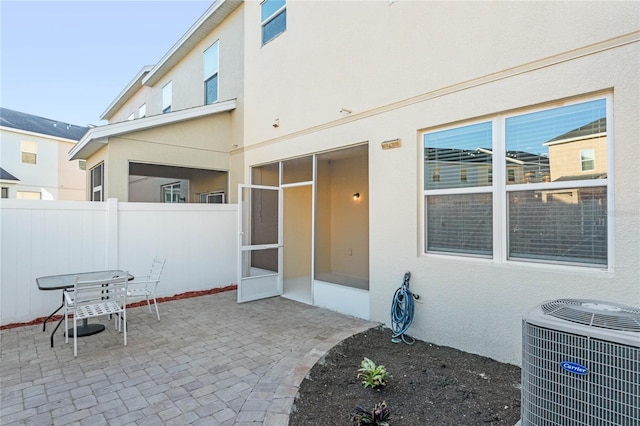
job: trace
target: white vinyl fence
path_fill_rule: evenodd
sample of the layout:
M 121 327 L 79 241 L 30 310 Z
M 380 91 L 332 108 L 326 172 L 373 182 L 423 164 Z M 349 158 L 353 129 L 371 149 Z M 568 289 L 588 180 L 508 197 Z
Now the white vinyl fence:
M 171 296 L 189 291 L 206 290 L 236 283 L 237 239 L 237 205 L 200 204 L 120 203 L 114 199 L 103 202 L 61 201 L 38 201 L 3 199 L 0 204 L 0 325 L 30 321 L 36 318 L 49 315 L 61 302 L 61 291 L 39 291 L 35 278 L 42 276 L 111 269 L 123 269 L 134 275 L 148 275 L 153 257 L 159 256 L 167 259 L 158 291 L 159 296 Z

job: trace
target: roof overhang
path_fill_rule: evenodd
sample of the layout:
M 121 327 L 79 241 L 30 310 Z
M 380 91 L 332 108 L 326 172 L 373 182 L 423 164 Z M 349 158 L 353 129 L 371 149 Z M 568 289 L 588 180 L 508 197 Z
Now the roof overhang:
M 121 108 L 126 102 L 129 99 L 138 91 L 142 84 L 143 79 L 153 67 L 152 65 L 148 65 L 143 67 L 133 79 L 116 98 L 107 108 L 100 117 L 101 120 L 109 120 L 117 110 Z
M 142 84 L 149 86 L 156 84 L 163 76 L 189 53 L 197 44 L 208 36 L 216 28 L 234 11 L 243 3 L 243 0 L 216 0 L 210 7 L 191 27 L 178 41 L 148 73 L 143 79 Z
M 107 108 L 100 117 L 101 120 L 108 120 L 139 90 L 142 85 L 152 86 L 160 80 L 164 75 L 187 55 L 201 41 L 206 37 L 243 3 L 243 0 L 216 0 L 166 54 L 160 60 L 156 65 L 145 66 L 133 79 Z
M 91 128 L 75 146 L 69 153 L 69 160 L 86 159 L 108 144 L 109 137 L 111 137 L 161 126 L 172 124 L 206 116 L 230 111 L 236 108 L 236 100 L 234 99 L 208 105 L 181 110 L 169 113 L 152 116 Z

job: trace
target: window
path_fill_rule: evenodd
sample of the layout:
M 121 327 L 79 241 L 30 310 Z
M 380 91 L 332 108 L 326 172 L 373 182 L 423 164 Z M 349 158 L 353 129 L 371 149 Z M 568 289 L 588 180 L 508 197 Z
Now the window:
M 171 81 L 165 85 L 162 90 L 162 113 L 168 113 L 172 111 L 172 83 Z
M 17 191 L 16 194 L 16 199 L 31 200 L 40 200 L 41 198 L 41 194 L 40 192 L 30 191 Z
M 138 117 L 141 118 L 145 117 L 146 115 L 146 103 L 145 103 L 141 105 L 138 110 Z
M 25 164 L 36 164 L 37 158 L 37 145 L 35 142 L 27 141 L 21 141 L 21 162 Z
M 204 80 L 205 102 L 206 105 L 216 102 L 218 99 L 218 83 L 219 61 L 219 43 L 216 42 L 204 52 Z
M 488 121 L 424 133 L 424 183 L 426 227 L 425 252 L 449 253 L 525 261 L 600 266 L 608 264 L 607 176 L 606 159 L 608 142 L 606 128 L 608 98 L 598 99 L 520 114 L 497 116 Z M 504 223 L 494 222 L 495 212 L 506 212 Z M 502 241 L 499 247 L 494 247 L 494 241 Z
M 91 201 L 103 201 L 104 199 L 103 187 L 104 169 L 104 164 L 102 163 L 92 169 L 91 170 L 90 182 L 91 192 Z
M 135 113 L 131 113 L 128 117 L 127 120 L 130 121 L 135 119 Z
M 286 30 L 286 0 L 265 0 L 261 5 L 262 44 L 264 45 Z
M 215 203 L 224 204 L 225 200 L 225 196 L 224 192 L 220 191 L 221 192 L 216 192 L 204 193 L 200 194 L 200 202 L 203 203 Z
M 1 198 L 8 198 L 9 194 L 9 188 L 7 187 L 1 187 Z
M 594 149 L 584 149 L 580 151 L 581 171 L 591 171 L 595 169 L 595 153 Z
M 181 186 L 180 182 L 175 182 L 177 183 L 173 183 L 161 186 L 162 195 L 162 199 L 164 203 L 176 203 L 185 202 L 187 198 L 181 198 Z

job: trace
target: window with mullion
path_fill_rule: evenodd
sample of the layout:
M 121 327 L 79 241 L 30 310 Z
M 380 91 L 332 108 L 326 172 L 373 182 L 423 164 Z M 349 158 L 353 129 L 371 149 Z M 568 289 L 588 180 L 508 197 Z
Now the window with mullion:
M 91 169 L 90 181 L 91 191 L 91 201 L 103 201 L 104 199 L 103 191 L 104 169 L 104 164 L 102 163 Z
M 492 142 L 493 138 L 492 122 L 488 121 L 424 134 L 424 177 L 426 220 L 426 252 L 461 253 L 470 255 L 493 256 L 493 205 L 491 189 L 493 182 Z
M 218 101 L 219 63 L 219 42 L 216 42 L 204 52 L 204 69 L 203 73 L 204 77 L 205 104 L 210 104 Z
M 580 264 L 606 265 L 608 261 L 607 176 L 607 116 L 606 98 L 588 101 L 505 118 L 505 146 L 507 170 L 515 169 L 515 179 L 507 181 L 507 242 L 509 259 Z
M 262 37 L 262 44 L 264 45 L 286 30 L 286 0 L 266 0 L 261 3 L 261 15 Z
M 452 254 L 498 256 L 502 259 L 523 261 L 600 267 L 609 263 L 607 151 L 610 143 L 607 131 L 608 97 L 569 103 L 558 107 L 539 109 L 532 112 L 497 116 L 491 121 L 448 128 L 424 134 L 425 251 Z M 506 212 L 504 223 L 493 223 L 493 212 Z M 506 246 L 506 253 L 493 247 L 492 241 L 502 241 Z M 500 171 L 494 184 L 494 171 Z

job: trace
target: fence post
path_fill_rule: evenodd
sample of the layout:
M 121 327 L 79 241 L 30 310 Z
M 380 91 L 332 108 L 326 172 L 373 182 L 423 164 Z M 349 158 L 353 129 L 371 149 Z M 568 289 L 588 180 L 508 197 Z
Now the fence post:
M 118 242 L 118 230 L 119 226 L 118 221 L 118 198 L 109 198 L 107 201 L 106 235 L 106 261 L 107 269 L 119 269 Z

